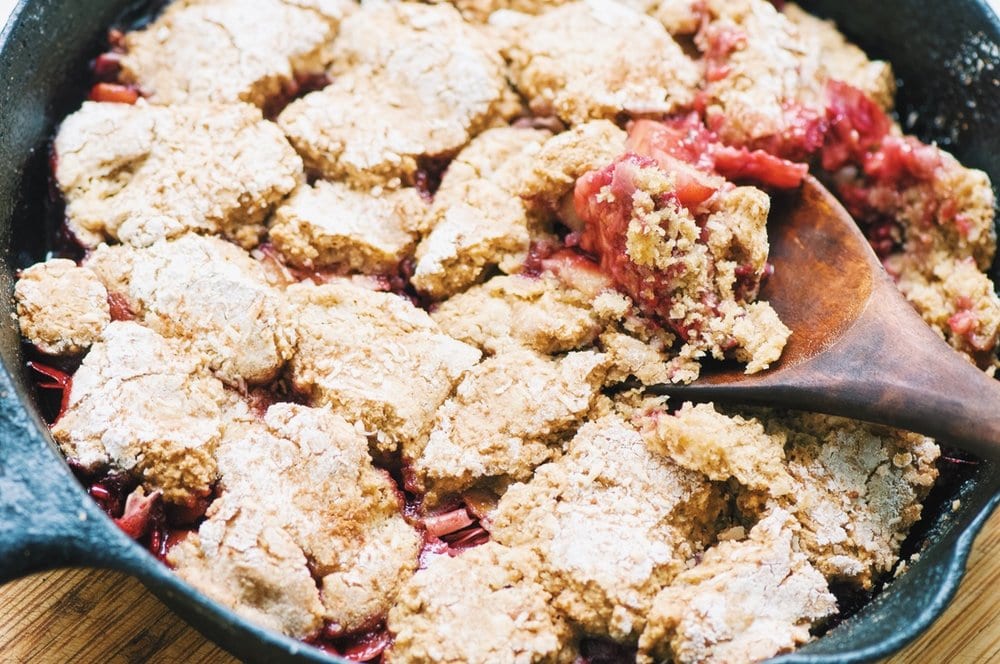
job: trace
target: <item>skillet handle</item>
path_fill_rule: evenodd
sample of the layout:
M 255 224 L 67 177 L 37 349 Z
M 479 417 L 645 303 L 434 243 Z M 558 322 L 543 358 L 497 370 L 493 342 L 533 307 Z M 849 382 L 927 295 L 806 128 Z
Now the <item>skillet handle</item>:
M 7 371 L 0 367 L 0 584 L 33 572 L 57 567 L 86 565 L 111 566 L 126 556 L 130 541 L 102 512 L 82 489 L 69 469 L 26 410 L 18 396 L 19 392 Z

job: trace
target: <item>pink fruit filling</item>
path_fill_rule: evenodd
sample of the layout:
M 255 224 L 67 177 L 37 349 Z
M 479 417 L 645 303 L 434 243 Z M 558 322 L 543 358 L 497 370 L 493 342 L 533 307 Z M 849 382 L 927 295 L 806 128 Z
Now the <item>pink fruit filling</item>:
M 58 413 L 53 421 L 57 421 L 64 414 L 69 403 L 69 398 L 72 385 L 72 377 L 70 374 L 41 363 L 33 361 L 28 361 L 27 366 L 48 380 L 40 380 L 36 383 L 39 388 L 48 389 L 59 390 L 61 394 L 60 407 Z
M 689 207 L 703 202 L 724 185 L 718 176 L 734 181 L 751 183 L 778 189 L 791 189 L 799 186 L 808 171 L 808 166 L 781 158 L 764 151 L 724 145 L 715 133 L 707 128 L 694 112 L 662 122 L 650 120 L 637 120 L 630 125 L 627 149 L 632 152 L 655 159 L 662 169 L 674 175 L 677 180 L 677 195 L 681 203 Z

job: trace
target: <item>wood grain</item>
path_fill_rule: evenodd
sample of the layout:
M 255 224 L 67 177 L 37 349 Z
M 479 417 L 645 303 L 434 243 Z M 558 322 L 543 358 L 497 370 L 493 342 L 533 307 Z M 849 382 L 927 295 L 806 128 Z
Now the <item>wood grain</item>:
M 228 664 L 237 661 L 182 622 L 133 579 L 115 572 L 91 570 L 61 570 L 35 575 L 0 588 L 0 662 L 22 664 L 56 662 L 127 664 L 143 662 L 202 662 L 208 664 Z M 887 661 L 891 664 L 922 664 L 928 662 L 947 662 L 951 664 L 1000 664 L 1000 511 L 992 516 L 976 543 L 970 559 L 969 571 L 955 601 L 933 627 L 906 650 Z

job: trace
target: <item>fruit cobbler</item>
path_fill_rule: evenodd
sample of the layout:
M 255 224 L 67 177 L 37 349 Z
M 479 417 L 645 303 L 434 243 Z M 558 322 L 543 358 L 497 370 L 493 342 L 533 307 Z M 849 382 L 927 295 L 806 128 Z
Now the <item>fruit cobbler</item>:
M 51 147 L 52 178 L 65 218 L 49 259 L 21 270 L 14 294 L 30 365 L 51 407 L 51 433 L 91 495 L 122 528 L 203 593 L 255 623 L 359 662 L 751 662 L 792 650 L 823 632 L 889 579 L 940 470 L 938 445 L 920 435 L 818 414 L 685 403 L 644 394 L 643 385 L 691 381 L 721 363 L 760 373 L 779 361 L 790 331 L 758 292 L 769 276 L 767 223 L 773 196 L 792 196 L 810 171 L 841 197 L 908 300 L 934 330 L 986 372 L 997 366 L 1000 302 L 985 271 L 995 255 L 994 197 L 987 175 L 902 132 L 893 115 L 894 79 L 889 63 L 871 60 L 832 26 L 791 4 L 757 0 L 459 0 L 431 3 L 339 0 L 177 0 L 143 22 L 112 28 L 107 51 L 95 58 L 89 99 L 61 122 Z

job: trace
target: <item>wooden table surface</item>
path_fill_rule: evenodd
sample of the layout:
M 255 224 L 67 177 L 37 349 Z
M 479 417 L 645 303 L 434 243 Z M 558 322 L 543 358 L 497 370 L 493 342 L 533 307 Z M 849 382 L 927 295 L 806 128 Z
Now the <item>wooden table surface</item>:
M 220 664 L 236 661 L 182 622 L 133 579 L 115 572 L 91 570 L 60 570 L 32 576 L 0 588 L 0 663 L 32 664 L 50 662 L 129 664 L 141 662 L 201 662 Z M 952 664 L 1000 664 L 1000 511 L 992 516 L 976 543 L 970 559 L 969 570 L 955 601 L 931 629 L 904 651 L 887 661 L 893 664 L 947 663 Z

